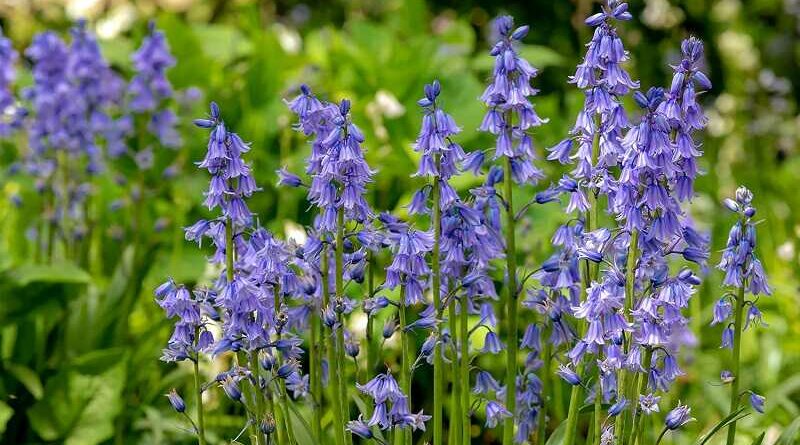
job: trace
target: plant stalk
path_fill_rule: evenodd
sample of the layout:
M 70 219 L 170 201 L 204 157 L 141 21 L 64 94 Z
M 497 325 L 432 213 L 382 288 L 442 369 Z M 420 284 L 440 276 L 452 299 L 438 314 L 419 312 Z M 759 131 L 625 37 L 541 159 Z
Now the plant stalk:
M 517 265 L 516 258 L 515 217 L 513 202 L 513 184 L 511 158 L 505 158 L 504 185 L 504 197 L 506 201 L 506 261 L 508 282 L 506 290 L 507 294 L 506 308 L 507 320 L 507 345 L 506 368 L 506 389 L 505 406 L 513 414 L 504 420 L 503 445 L 514 445 L 514 424 L 516 409 L 516 387 L 518 340 L 518 330 L 517 299 L 518 295 L 516 269 Z
M 450 439 L 452 444 L 458 445 L 463 443 L 463 432 L 464 414 L 462 411 L 463 406 L 461 393 L 463 391 L 461 378 L 459 378 L 460 370 L 460 361 L 458 358 L 458 354 L 454 349 L 451 364 L 451 374 L 452 378 L 451 399 Z M 448 316 L 449 328 L 454 345 L 459 344 L 466 344 L 467 339 L 460 336 L 456 311 L 455 298 L 451 298 L 448 307 Z M 462 313 L 466 312 L 463 304 L 460 309 Z M 462 356 L 461 360 L 465 359 Z
M 342 433 L 341 435 L 338 428 L 342 427 L 342 432 L 344 423 L 342 419 L 342 413 L 339 406 L 340 401 L 339 390 L 339 386 L 337 380 L 336 372 L 332 372 L 334 378 L 329 382 L 330 394 L 330 401 L 329 408 L 332 410 L 334 427 L 334 441 L 336 445 L 344 445 L 344 438 Z M 329 255 L 328 246 L 323 247 L 321 262 L 322 278 L 323 308 L 327 308 L 330 303 L 329 274 Z M 327 355 L 329 374 L 335 368 L 336 358 L 336 345 L 335 334 L 332 330 L 329 335 L 325 335 L 325 344 Z
M 624 443 L 632 445 L 635 443 L 637 433 L 639 432 L 642 416 L 638 413 L 639 396 L 641 395 L 648 378 L 648 371 L 651 366 L 652 356 L 653 352 L 652 348 L 647 347 L 644 354 L 643 365 L 645 369 L 645 372 L 637 374 L 634 379 L 636 388 L 630 401 L 631 405 L 632 415 L 630 430 L 626 435 L 627 439 Z
M 461 353 L 460 366 L 460 375 L 459 379 L 463 385 L 461 389 L 461 397 L 462 433 L 462 438 L 463 444 L 468 445 L 471 443 L 471 426 L 470 403 L 469 372 L 469 332 L 468 319 L 469 315 L 466 309 L 466 304 L 462 303 L 460 314 L 460 333 L 459 331 Z
M 443 310 L 441 298 L 440 242 L 441 236 L 441 211 L 439 178 L 434 176 L 432 190 L 432 221 L 434 236 L 431 264 L 432 274 L 432 288 L 433 300 L 438 320 L 441 320 Z M 444 385 L 444 364 L 442 358 L 441 341 L 441 326 L 438 326 L 438 338 L 433 350 L 434 358 L 434 394 L 432 419 L 433 423 L 433 445 L 442 445 L 443 415 Z M 435 161 L 438 171 L 440 164 L 440 156 L 436 154 Z
M 732 371 L 734 379 L 731 383 L 730 408 L 730 413 L 732 413 L 738 408 L 740 395 L 739 391 L 741 375 L 740 372 L 740 361 L 743 315 L 745 303 L 745 286 L 743 285 L 737 289 L 735 312 L 734 313 L 734 341 L 732 355 Z M 736 432 L 736 422 L 734 421 L 728 426 L 727 445 L 733 445 L 735 440 Z
M 405 286 L 401 284 L 399 306 L 398 310 L 399 314 L 401 341 L 401 362 L 400 366 L 401 388 L 406 396 L 409 409 L 411 409 L 411 390 L 410 369 L 411 361 L 409 351 L 408 338 L 408 332 L 406 332 L 407 320 L 405 298 Z M 403 427 L 400 431 L 398 443 L 407 445 L 411 445 L 412 437 L 411 430 Z
M 203 411 L 202 392 L 202 387 L 199 369 L 199 353 L 198 356 L 194 361 L 194 379 L 197 408 L 197 427 L 198 441 L 199 445 L 206 445 L 205 432 L 204 415 Z M 200 329 L 196 329 L 196 339 L 198 330 Z
M 337 309 L 338 329 L 336 329 L 336 360 L 335 364 L 336 370 L 336 381 L 338 386 L 339 397 L 340 423 L 337 427 L 337 434 L 341 434 L 341 439 L 343 444 L 348 442 L 345 432 L 345 422 L 349 415 L 349 406 L 345 384 L 344 366 L 346 362 L 344 347 L 344 320 L 343 313 Z M 337 300 L 334 304 L 338 304 L 344 297 L 343 269 L 344 241 L 344 208 L 340 207 L 337 212 L 337 225 L 335 259 L 335 288 Z

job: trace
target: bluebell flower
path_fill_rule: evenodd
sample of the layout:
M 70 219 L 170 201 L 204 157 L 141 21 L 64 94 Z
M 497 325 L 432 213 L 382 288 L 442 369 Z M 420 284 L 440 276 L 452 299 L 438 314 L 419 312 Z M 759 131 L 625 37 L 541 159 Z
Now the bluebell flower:
M 497 335 L 494 331 L 487 331 L 484 340 L 484 344 L 482 352 L 490 354 L 498 354 L 505 349 L 505 347 Z
M 176 412 L 181 413 L 185 412 L 186 406 L 184 401 L 174 388 L 166 395 L 171 405 Z
M 668 430 L 676 430 L 686 424 L 694 420 L 691 416 L 691 408 L 685 405 L 679 403 L 678 406 L 671 410 L 667 415 L 665 419 L 665 425 Z
M 501 422 L 506 418 L 511 417 L 512 413 L 505 408 L 505 406 L 500 403 L 493 400 L 489 400 L 486 404 L 486 421 L 485 426 L 488 428 L 494 428 Z
M 660 396 L 659 397 L 652 393 L 648 394 L 639 396 L 639 406 L 643 413 L 649 415 L 660 411 L 658 404 L 660 400 Z
M 763 415 L 764 411 L 765 397 L 762 396 L 752 391 L 749 391 L 749 400 L 750 404 L 754 410 Z
M 360 415 L 358 419 L 347 423 L 346 429 L 355 435 L 364 439 L 371 439 L 373 436 L 372 432 L 370 428 Z
M 431 418 L 421 412 L 413 415 L 409 409 L 407 396 L 402 391 L 390 372 L 378 375 L 364 385 L 356 384 L 357 389 L 371 398 L 374 404 L 373 414 L 367 423 L 367 427 L 377 426 L 382 430 L 390 430 L 409 427 L 413 430 L 425 430 L 425 423 Z M 360 417 L 358 421 L 348 423 L 356 430 L 350 429 L 354 434 L 365 433 L 363 423 Z
M 608 410 L 608 415 L 613 417 L 618 415 L 622 412 L 627 408 L 628 402 L 624 397 L 620 397 Z
M 475 384 L 471 391 L 475 394 L 482 394 L 487 395 L 492 392 L 496 392 L 500 390 L 500 385 L 489 372 L 482 370 L 477 373 L 475 380 Z
M 581 380 L 579 376 L 571 369 L 564 365 L 560 365 L 558 369 L 557 374 L 568 383 L 573 386 L 581 384 Z

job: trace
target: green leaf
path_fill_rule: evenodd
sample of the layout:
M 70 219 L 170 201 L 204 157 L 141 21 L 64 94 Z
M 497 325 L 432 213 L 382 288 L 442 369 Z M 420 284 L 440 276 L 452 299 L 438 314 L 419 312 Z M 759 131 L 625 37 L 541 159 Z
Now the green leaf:
M 113 436 L 115 419 L 122 409 L 123 404 L 122 393 L 126 376 L 126 365 L 124 360 L 119 360 L 106 370 L 95 375 L 87 375 L 74 371 L 82 367 L 63 370 L 47 381 L 44 397 L 26 411 L 33 429 L 44 441 L 56 441 L 69 445 L 96 445 Z M 87 363 L 100 363 L 91 358 L 83 360 Z M 88 366 L 90 370 L 99 371 Z
M 14 412 L 12 408 L 4 402 L 0 400 L 0 438 L 5 431 L 7 423 L 12 417 Z
M 751 445 L 761 445 L 764 439 L 765 435 L 766 432 L 762 432 L 756 439 L 755 438 Z
M 782 433 L 779 437 L 775 444 L 776 445 L 793 445 L 797 443 L 796 441 L 798 434 L 800 431 L 800 418 L 796 418 Z
M 17 295 L 17 298 L 7 298 L 0 307 L 0 322 L 12 321 L 29 316 L 47 309 L 63 309 L 68 301 L 82 295 L 79 288 L 89 283 L 90 277 L 87 272 L 70 263 L 63 263 L 51 265 L 24 265 L 6 270 L 0 275 L 0 293 L 7 295 Z
M 715 435 L 719 431 L 734 422 L 749 415 L 751 413 L 743 413 L 748 408 L 744 407 L 740 407 L 739 409 L 733 412 L 721 420 L 716 424 L 712 428 L 709 432 L 699 438 L 696 445 L 703 445 Z
M 217 24 L 200 25 L 196 24 L 192 28 L 201 43 L 204 54 L 224 65 L 228 64 L 237 58 L 245 56 L 251 53 L 253 46 L 251 42 L 246 38 L 244 34 L 235 27 Z
M 43 386 L 39 377 L 33 370 L 25 366 L 14 363 L 5 363 L 3 366 L 8 372 L 11 375 L 23 385 L 31 394 L 37 400 L 41 399 L 44 391 Z
M 85 354 L 71 361 L 70 365 L 73 370 L 82 374 L 89 375 L 99 375 L 104 373 L 117 364 L 124 361 L 125 353 L 124 348 L 119 347 L 107 349 L 92 351 Z
M 561 445 L 563 442 L 566 430 L 566 420 L 563 420 L 553 432 L 547 440 L 545 445 Z
M 295 438 L 298 445 L 315 445 L 312 430 L 308 423 L 298 410 L 294 403 L 288 399 L 286 405 L 288 405 L 290 409 L 290 421 L 292 421 Z
M 551 66 L 558 66 L 564 64 L 564 57 L 549 47 L 537 45 L 521 45 L 519 49 L 520 56 L 527 60 L 535 67 L 540 69 Z
M 87 272 L 71 263 L 60 263 L 62 264 L 42 265 L 36 265 L 32 264 L 20 266 L 12 271 L 11 275 L 15 284 L 19 286 L 25 286 L 34 283 L 52 283 L 75 284 L 86 284 L 90 282 L 91 278 Z

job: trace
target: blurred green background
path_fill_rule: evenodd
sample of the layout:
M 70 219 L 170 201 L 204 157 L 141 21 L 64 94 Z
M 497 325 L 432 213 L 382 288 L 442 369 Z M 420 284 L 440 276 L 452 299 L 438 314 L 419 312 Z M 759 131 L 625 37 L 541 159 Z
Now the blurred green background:
M 277 190 L 275 170 L 282 165 L 299 172 L 309 149 L 293 129 L 283 99 L 293 96 L 299 83 L 306 83 L 327 100 L 352 99 L 355 119 L 367 136 L 368 160 L 379 172 L 370 194 L 374 207 L 401 212 L 419 182 L 409 177 L 418 158 L 411 148 L 421 117 L 416 105 L 424 84 L 437 77 L 443 85 L 443 103 L 464 130 L 458 141 L 467 149 L 486 148 L 492 143 L 476 131 L 484 110 L 478 99 L 491 66 L 489 24 L 495 15 L 507 12 L 533 28 L 520 52 L 542 71 L 534 83 L 542 91 L 533 103 L 550 122 L 535 132 L 538 153 L 562 140 L 582 103 L 582 94 L 567 82 L 591 33 L 581 21 L 598 7 L 590 0 L 481 1 L 367 0 L 310 2 L 290 1 L 202 0 L 1 0 L 0 24 L 21 53 L 35 33 L 52 28 L 65 35 L 74 19 L 87 17 L 113 67 L 128 78 L 132 70 L 129 54 L 137 47 L 151 18 L 165 32 L 178 64 L 168 75 L 177 89 L 199 88 L 205 99 L 180 107 L 186 158 L 201 159 L 207 133 L 190 128 L 189 118 L 204 116 L 208 99 L 219 102 L 227 124 L 254 145 L 249 156 L 262 191 L 253 198 L 251 208 L 266 226 L 289 235 L 310 221 L 303 190 Z M 131 239 L 105 244 L 103 265 L 87 272 L 74 266 L 43 267 L 32 264 L 23 234 L 37 211 L 30 179 L 4 174 L 0 181 L 5 198 L 0 204 L 0 435 L 3 443 L 135 444 L 190 443 L 192 439 L 163 396 L 172 387 L 184 388 L 191 370 L 157 361 L 171 327 L 153 301 L 152 289 L 168 275 L 189 284 L 207 279 L 204 252 L 183 241 L 180 227 L 205 214 L 200 205 L 207 175 L 187 164 L 181 176 L 165 185 L 170 190 L 146 202 L 159 228 L 145 244 L 148 259 L 131 272 Z M 744 444 L 766 430 L 765 443 L 794 443 L 800 416 L 800 301 L 798 290 L 800 226 L 799 155 L 800 0 L 631 0 L 634 19 L 619 30 L 633 58 L 628 68 L 644 87 L 668 85 L 681 40 L 691 34 L 705 41 L 707 70 L 715 88 L 702 99 L 710 120 L 704 139 L 703 175 L 691 209 L 698 226 L 713 233 L 712 266 L 717 260 L 732 220 L 717 204 L 743 183 L 754 191 L 760 216 L 759 251 L 774 286 L 774 295 L 759 302 L 769 326 L 747 332 L 743 350 L 745 377 L 754 390 L 767 397 L 767 413 L 740 421 L 740 438 Z M 718 349 L 720 328 L 708 328 L 713 302 L 720 294 L 720 275 L 711 269 L 693 308 L 693 326 L 700 342 L 685 362 L 686 374 L 669 398 L 692 404 L 697 421 L 669 441 L 687 443 L 727 413 L 726 388 L 715 385 L 728 353 Z M 557 205 L 531 210 L 521 244 L 529 266 L 546 259 L 552 229 L 564 218 Z M 209 395 L 210 423 L 214 444 L 230 440 L 242 425 L 235 409 L 217 395 Z M 26 150 L 24 139 L 4 142 L 0 161 L 7 167 Z M 109 201 L 125 195 L 110 179 L 102 183 L 100 193 Z M 126 223 L 126 213 L 108 214 L 107 235 Z M 30 83 L 29 63 L 23 59 L 18 88 Z M 559 166 L 539 161 L 552 178 L 559 177 Z M 218 363 L 203 370 L 210 378 L 224 366 Z M 475 443 L 491 443 L 491 433 L 475 437 Z M 457 185 L 463 190 L 472 185 L 466 179 Z M 22 206 L 11 205 L 14 197 L 22 197 Z

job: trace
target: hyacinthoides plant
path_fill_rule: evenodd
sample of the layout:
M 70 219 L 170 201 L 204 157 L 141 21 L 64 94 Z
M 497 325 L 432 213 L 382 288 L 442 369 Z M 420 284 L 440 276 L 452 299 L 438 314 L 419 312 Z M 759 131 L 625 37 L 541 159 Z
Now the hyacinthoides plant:
M 320 243 L 320 274 L 322 299 L 317 313 L 329 330 L 326 336 L 327 365 L 317 356 L 314 362 L 318 369 L 312 371 L 319 396 L 324 367 L 334 367 L 330 401 L 334 418 L 334 437 L 337 444 L 342 445 L 350 440 L 345 434 L 345 424 L 349 411 L 349 401 L 345 372 L 347 349 L 345 316 L 353 310 L 355 303 L 344 295 L 346 277 L 361 282 L 367 256 L 364 250 L 373 244 L 374 233 L 369 225 L 373 215 L 364 197 L 366 187 L 374 173 L 365 162 L 361 144 L 365 141 L 362 132 L 350 119 L 350 101 L 345 99 L 338 105 L 322 102 L 313 95 L 308 87 L 303 85 L 299 96 L 289 103 L 289 108 L 301 118 L 297 127 L 305 134 L 314 136 L 311 155 L 308 160 L 307 173 L 312 176 L 308 194 L 309 201 L 320 210 L 312 229 Z M 302 184 L 302 180 L 283 170 L 281 183 L 297 186 Z M 356 240 L 364 246 L 355 250 Z M 329 289 L 333 280 L 333 300 Z M 332 258 L 333 269 L 329 266 Z M 345 253 L 345 243 L 349 246 Z
M 505 213 L 505 223 L 503 227 L 505 238 L 506 277 L 504 314 L 507 351 L 505 375 L 505 409 L 515 414 L 517 399 L 519 307 L 518 297 L 520 292 L 517 274 L 516 241 L 516 222 L 518 218 L 515 212 L 513 196 L 514 185 L 534 184 L 544 176 L 532 163 L 535 156 L 529 130 L 546 122 L 537 115 L 529 98 L 538 92 L 531 87 L 531 80 L 538 72 L 527 61 L 519 56 L 514 47 L 515 43 L 520 41 L 528 34 L 529 26 L 514 27 L 513 18 L 504 15 L 495 21 L 496 30 L 500 38 L 490 52 L 495 61 L 491 79 L 481 98 L 488 108 L 480 129 L 495 136 L 496 140 L 494 159 L 502 166 L 502 196 Z M 510 445 L 514 441 L 515 415 L 504 419 L 503 444 Z
M 28 133 L 31 149 L 27 162 L 29 172 L 37 178 L 37 190 L 44 194 L 44 214 L 48 222 L 37 229 L 40 233 L 36 246 L 46 252 L 44 256 L 49 260 L 53 258 L 56 241 L 60 238 L 63 258 L 85 262 L 94 222 L 90 213 L 93 179 L 104 169 L 103 140 L 110 145 L 117 143 L 103 131 L 112 124 L 111 109 L 120 105 L 124 83 L 103 58 L 95 38 L 88 29 L 85 21 L 80 21 L 71 29 L 72 41 L 68 47 L 55 33 L 45 32 L 37 35 L 25 54 L 34 62 L 33 69 L 34 84 L 23 92 L 24 98 L 30 102 L 31 113 Z M 46 240 L 42 234 L 46 228 Z
M 725 328 L 722 337 L 722 346 L 732 350 L 730 371 L 723 371 L 722 376 L 723 383 L 730 383 L 731 387 L 729 415 L 734 415 L 739 410 L 741 397 L 748 393 L 751 406 L 759 412 L 763 413 L 764 398 L 751 390 L 740 393 L 742 375 L 740 371 L 740 354 L 743 329 L 761 323 L 761 313 L 756 305 L 759 295 L 771 295 L 771 290 L 762 265 L 756 254 L 756 223 L 753 219 L 757 210 L 752 206 L 753 194 L 746 187 L 741 187 L 736 190 L 734 199 L 728 198 L 724 199 L 724 206 L 737 215 L 738 219 L 731 229 L 718 268 L 725 273 L 723 285 L 731 289 L 715 305 L 712 324 L 724 323 L 733 318 Z M 727 445 L 731 445 L 735 442 L 736 424 L 735 418 L 728 428 Z M 748 293 L 754 299 L 746 299 Z
M 300 373 L 298 360 L 301 356 L 300 341 L 287 331 L 292 326 L 288 319 L 288 297 L 298 294 L 298 279 L 291 264 L 295 261 L 290 247 L 259 227 L 254 227 L 253 218 L 245 202 L 257 189 L 248 165 L 240 157 L 251 148 L 235 133 L 228 131 L 216 104 L 212 102 L 209 118 L 194 120 L 198 127 L 211 129 L 206 157 L 198 165 L 212 175 L 205 203 L 210 210 L 220 209 L 220 216 L 212 220 L 201 220 L 186 229 L 186 239 L 199 242 L 209 237 L 216 249 L 209 261 L 221 267 L 221 273 L 211 289 L 195 291 L 196 299 L 192 301 L 187 290 L 169 281 L 157 289 L 156 294 L 169 316 L 179 315 L 175 332 L 163 357 L 167 362 L 190 359 L 194 362 L 195 386 L 198 407 L 196 429 L 200 443 L 204 442 L 202 395 L 207 386 L 202 384 L 199 374 L 199 352 L 208 352 L 214 355 L 233 352 L 234 366 L 217 376 L 216 380 L 230 399 L 243 405 L 248 417 L 246 426 L 252 443 L 259 444 L 268 442 L 276 429 L 279 443 L 292 443 L 294 439 L 287 389 L 292 391 L 296 397 L 307 393 L 306 380 Z M 222 335 L 216 341 L 206 328 L 210 320 L 220 320 Z

